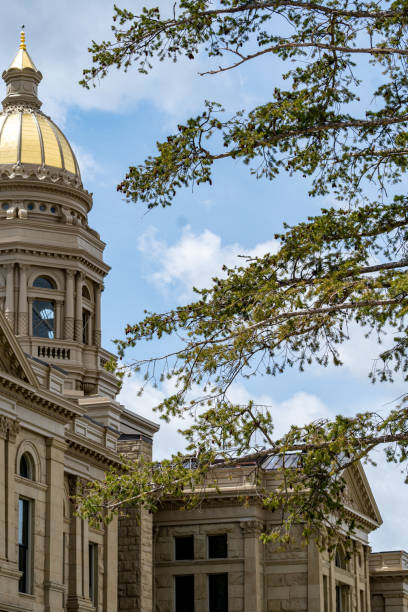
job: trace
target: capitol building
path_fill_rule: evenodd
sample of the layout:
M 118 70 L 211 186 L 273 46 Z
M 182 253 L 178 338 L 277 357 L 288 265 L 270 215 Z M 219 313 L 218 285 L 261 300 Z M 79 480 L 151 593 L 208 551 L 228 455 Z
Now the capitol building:
M 103 258 L 105 245 L 97 231 L 88 225 L 88 215 L 93 205 L 92 195 L 84 187 L 75 153 L 57 125 L 42 112 L 37 90 L 43 76 L 29 55 L 23 32 L 17 55 L 2 76 L 6 87 L 0 124 L 0 612 L 273 612 L 294 611 L 325 612 L 408 612 L 408 554 L 403 551 L 371 552 L 369 534 L 383 522 L 361 464 L 347 468 L 345 506 L 357 525 L 349 557 L 340 545 L 332 557 L 311 542 L 306 544 L 299 538 L 283 549 L 260 542 L 259 535 L 274 524 L 274 515 L 259 504 L 253 466 L 247 464 L 218 470 L 219 491 L 211 493 L 199 508 L 180 513 L 177 500 L 167 500 L 153 516 L 137 508 L 97 529 L 75 515 L 71 499 L 81 482 L 102 479 L 109 468 L 121 466 L 120 453 L 132 458 L 151 457 L 156 424 L 126 409 L 116 399 L 118 387 L 115 375 L 103 366 L 114 357 L 101 346 L 101 303 L 104 279 L 110 270 Z M 279 460 L 270 458 L 261 466 L 264 487 L 272 486 Z M 245 508 L 239 500 L 243 494 L 249 500 Z

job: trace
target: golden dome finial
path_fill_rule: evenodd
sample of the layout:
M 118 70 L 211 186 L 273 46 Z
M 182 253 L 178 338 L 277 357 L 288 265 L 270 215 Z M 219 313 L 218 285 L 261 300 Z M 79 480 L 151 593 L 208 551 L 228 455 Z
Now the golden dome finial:
M 20 35 L 20 49 L 26 50 L 25 33 L 24 29 L 25 27 L 26 26 L 22 25 L 22 29 Z

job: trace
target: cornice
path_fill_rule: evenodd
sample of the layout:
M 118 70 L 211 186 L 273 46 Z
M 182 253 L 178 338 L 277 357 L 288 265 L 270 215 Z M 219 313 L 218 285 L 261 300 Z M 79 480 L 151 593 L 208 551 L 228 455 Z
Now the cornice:
M 66 432 L 66 441 L 69 447 L 70 448 L 87 456 L 90 456 L 98 460 L 102 464 L 119 466 L 123 464 L 118 457 L 118 455 L 108 449 L 103 449 L 103 452 L 100 446 L 72 432 Z
M 0 384 L 2 388 L 2 393 L 11 399 L 17 399 L 27 401 L 30 408 L 36 407 L 37 410 L 47 415 L 51 412 L 56 416 L 62 417 L 62 422 L 70 421 L 78 416 L 83 416 L 83 411 L 80 407 L 73 404 L 62 398 L 55 402 L 55 395 L 49 392 L 38 389 L 0 371 Z
M 78 254 L 69 253 L 68 249 L 62 249 L 59 253 L 44 250 L 46 249 L 39 250 L 34 247 L 20 248 L 18 247 L 6 246 L 2 249 L 0 245 L 0 255 L 6 254 L 14 255 L 19 254 L 23 254 L 38 256 L 42 258 L 47 257 L 54 259 L 60 258 L 60 259 L 65 260 L 76 261 L 83 264 L 90 269 L 104 277 L 109 273 L 111 267 L 107 264 L 98 260 L 85 251 L 80 250 Z
M 60 171 L 44 167 L 16 164 L 12 166 L 0 164 L 0 192 L 4 190 L 21 192 L 22 187 L 30 191 L 34 190 L 38 191 L 43 190 L 56 193 L 65 192 L 76 198 L 81 199 L 86 205 L 89 211 L 92 207 L 92 194 L 84 189 L 81 182 L 77 178 L 66 171 Z

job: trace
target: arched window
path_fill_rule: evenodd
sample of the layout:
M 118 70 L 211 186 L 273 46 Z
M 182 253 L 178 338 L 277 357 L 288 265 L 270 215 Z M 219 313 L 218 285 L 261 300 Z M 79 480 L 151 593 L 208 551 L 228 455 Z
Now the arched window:
M 33 462 L 29 454 L 25 453 L 21 456 L 20 460 L 19 469 L 19 475 L 25 478 L 32 480 L 34 479 L 34 473 Z
M 347 569 L 347 558 L 344 550 L 342 546 L 340 545 L 336 547 L 335 559 L 335 563 L 336 567 L 343 569 Z
M 91 299 L 89 290 L 87 286 L 85 285 L 83 285 L 82 288 L 82 297 L 88 300 L 90 300 Z
M 33 287 L 41 288 L 46 289 L 55 289 L 55 285 L 54 281 L 50 278 L 45 276 L 38 276 L 33 283 Z

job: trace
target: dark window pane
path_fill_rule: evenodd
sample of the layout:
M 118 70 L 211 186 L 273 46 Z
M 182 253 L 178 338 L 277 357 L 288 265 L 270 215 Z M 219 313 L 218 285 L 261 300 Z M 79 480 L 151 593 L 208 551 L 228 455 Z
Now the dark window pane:
M 23 572 L 19 580 L 19 592 L 25 593 L 29 593 L 29 574 L 30 552 L 30 501 L 23 499 L 19 499 L 19 511 L 18 534 L 18 561 L 19 571 Z
M 54 303 L 49 301 L 33 300 L 32 314 L 33 336 L 38 337 L 53 339 L 55 330 L 55 317 L 54 312 L 55 310 Z
M 96 582 L 97 550 L 97 545 L 93 543 L 89 543 L 89 595 L 90 599 L 94 604 L 96 599 Z
M 208 576 L 209 584 L 209 612 L 228 612 L 228 574 L 212 574 Z
M 225 558 L 228 556 L 227 547 L 227 534 L 222 534 L 220 535 L 214 535 L 208 536 L 208 552 L 209 558 Z
M 20 460 L 20 466 L 19 475 L 25 478 L 30 478 L 30 474 L 29 465 L 27 459 L 25 455 L 23 455 Z
M 90 315 L 89 311 L 85 310 L 83 310 L 82 320 L 83 338 L 83 344 L 89 344 L 89 331 Z
M 187 576 L 175 576 L 175 612 L 194 612 L 194 577 L 192 574 Z
M 184 537 L 175 537 L 175 560 L 194 560 L 194 537 L 190 536 Z
M 89 290 L 86 285 L 83 285 L 82 288 L 82 296 L 87 299 L 90 300 L 90 294 Z
M 47 289 L 54 289 L 55 287 L 54 282 L 50 279 L 47 277 L 39 277 L 34 281 L 33 286 L 35 287 Z

